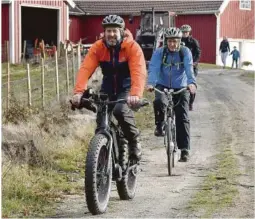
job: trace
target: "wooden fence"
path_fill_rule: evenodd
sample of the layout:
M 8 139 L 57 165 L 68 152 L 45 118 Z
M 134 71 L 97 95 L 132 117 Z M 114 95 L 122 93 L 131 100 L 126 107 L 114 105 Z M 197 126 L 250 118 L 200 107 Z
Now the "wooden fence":
M 79 51 L 81 51 L 79 43 L 76 47 L 71 47 L 71 51 L 66 48 L 62 48 L 62 56 L 58 55 L 58 51 L 55 51 L 54 57 L 49 57 L 41 58 L 39 62 L 34 63 L 32 62 L 28 62 L 15 65 L 9 63 L 8 58 L 6 63 L 2 63 L 2 109 L 4 113 L 9 110 L 13 102 L 18 103 L 23 106 L 31 108 L 32 107 L 41 108 L 43 109 L 54 101 L 59 102 L 63 96 L 66 100 L 67 96 L 71 95 L 76 81 L 76 75 L 86 53 L 82 55 Z M 96 72 L 92 76 L 89 81 L 88 85 L 96 89 L 98 89 L 102 79 L 101 69 L 97 68 Z M 8 42 L 6 45 L 8 50 Z
M 2 111 L 9 110 L 11 101 L 13 100 L 17 101 L 21 104 L 26 105 L 29 107 L 40 107 L 44 108 L 46 104 L 53 100 L 60 101 L 60 95 L 67 95 L 71 93 L 75 84 L 76 74 L 80 66 L 82 60 L 81 53 L 76 54 L 73 48 L 68 52 L 66 48 L 64 51 L 64 56 L 59 57 L 57 51 L 55 51 L 55 56 L 50 58 L 45 59 L 41 58 L 40 62 L 36 64 L 34 63 L 19 64 L 15 65 L 10 64 L 7 57 L 7 62 L 2 64 Z M 78 46 L 77 51 L 80 51 L 80 46 Z M 6 46 L 8 52 L 8 42 Z

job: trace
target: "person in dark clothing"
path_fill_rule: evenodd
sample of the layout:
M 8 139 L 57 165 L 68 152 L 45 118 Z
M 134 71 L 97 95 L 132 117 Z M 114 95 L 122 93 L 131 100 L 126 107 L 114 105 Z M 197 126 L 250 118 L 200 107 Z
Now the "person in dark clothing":
M 240 57 L 240 53 L 236 48 L 236 46 L 234 46 L 233 49 L 233 51 L 229 54 L 232 55 L 232 69 L 234 66 L 234 62 L 236 64 L 236 68 L 238 68 L 238 61 Z
M 223 64 L 223 68 L 225 68 L 226 64 L 226 60 L 229 52 L 230 52 L 230 48 L 229 43 L 226 37 L 224 36 L 222 41 L 220 45 L 219 51 L 221 52 L 221 59 Z
M 198 40 L 197 40 L 190 35 L 190 33 L 192 30 L 191 26 L 186 24 L 184 25 L 182 25 L 181 28 L 180 28 L 183 34 L 181 41 L 185 44 L 185 46 L 189 48 L 192 54 L 193 60 L 193 68 L 195 77 L 197 76 L 198 72 L 198 63 L 201 56 L 201 51 L 200 46 Z M 190 110 L 192 111 L 193 109 L 193 105 L 195 98 L 196 93 L 192 94 L 190 94 L 189 109 Z

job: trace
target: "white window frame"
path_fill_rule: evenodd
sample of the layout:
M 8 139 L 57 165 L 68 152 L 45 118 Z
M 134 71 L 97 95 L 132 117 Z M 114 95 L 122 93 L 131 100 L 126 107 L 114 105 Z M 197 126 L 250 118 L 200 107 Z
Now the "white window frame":
M 240 0 L 239 9 L 242 10 L 251 10 L 251 3 L 252 4 L 251 0 Z M 245 6 L 250 6 L 249 8 Z

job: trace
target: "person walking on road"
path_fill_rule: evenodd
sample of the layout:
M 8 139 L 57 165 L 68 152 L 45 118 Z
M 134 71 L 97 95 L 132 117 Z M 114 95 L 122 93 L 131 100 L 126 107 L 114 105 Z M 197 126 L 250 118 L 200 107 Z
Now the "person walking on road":
M 230 57 L 232 54 L 232 70 L 234 66 L 234 62 L 236 64 L 236 68 L 238 68 L 238 63 L 240 56 L 240 52 L 236 49 L 236 45 L 235 47 L 234 45 L 233 50 L 230 54 Z
M 226 66 L 226 61 L 229 51 L 230 53 L 230 48 L 229 43 L 226 36 L 224 36 L 222 41 L 220 45 L 219 51 L 221 52 L 221 59 L 223 64 L 223 68 L 227 67 Z

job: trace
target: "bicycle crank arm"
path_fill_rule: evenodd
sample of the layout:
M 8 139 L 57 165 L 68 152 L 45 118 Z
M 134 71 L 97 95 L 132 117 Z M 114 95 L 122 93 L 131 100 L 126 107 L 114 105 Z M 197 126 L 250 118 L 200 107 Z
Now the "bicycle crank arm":
M 135 176 L 138 174 L 139 170 L 139 163 L 135 163 L 131 164 L 131 160 L 130 162 L 129 160 L 127 168 L 125 172 L 125 174 L 129 173 L 130 172 Z

